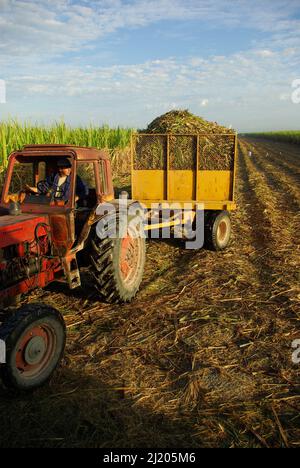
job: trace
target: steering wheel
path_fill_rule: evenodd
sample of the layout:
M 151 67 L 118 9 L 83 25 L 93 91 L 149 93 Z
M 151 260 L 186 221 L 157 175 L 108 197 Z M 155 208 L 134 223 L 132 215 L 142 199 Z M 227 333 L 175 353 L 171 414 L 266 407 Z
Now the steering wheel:
M 37 183 L 37 185 L 38 193 L 42 195 L 46 195 L 49 191 L 50 187 L 49 182 L 48 184 L 47 180 L 42 180 Z

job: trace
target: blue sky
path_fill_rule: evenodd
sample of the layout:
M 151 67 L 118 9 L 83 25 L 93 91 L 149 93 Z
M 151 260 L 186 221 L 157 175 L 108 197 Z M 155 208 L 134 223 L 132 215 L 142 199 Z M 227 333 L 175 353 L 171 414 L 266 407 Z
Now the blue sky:
M 14 117 L 47 123 L 63 118 L 72 125 L 104 124 L 143 127 L 158 115 L 176 108 L 187 108 L 209 120 L 232 126 L 241 132 L 261 130 L 296 129 L 300 128 L 300 105 L 294 104 L 291 99 L 293 81 L 300 78 L 300 0 L 133 0 L 52 0 L 0 0 L 0 78 L 6 82 L 7 103 L 0 105 L 0 118 Z

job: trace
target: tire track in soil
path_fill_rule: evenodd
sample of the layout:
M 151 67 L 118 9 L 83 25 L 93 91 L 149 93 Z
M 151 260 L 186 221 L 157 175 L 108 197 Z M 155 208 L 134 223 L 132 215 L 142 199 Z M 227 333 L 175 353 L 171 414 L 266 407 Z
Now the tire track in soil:
M 253 191 L 256 197 L 259 198 L 261 204 L 264 209 L 263 213 L 267 218 L 269 223 L 271 246 L 278 247 L 280 243 L 278 236 L 285 228 L 280 221 L 282 217 L 280 209 L 277 208 L 282 206 L 281 194 L 278 191 L 277 187 L 275 191 L 267 173 L 261 167 L 255 157 L 247 155 L 247 145 L 241 145 L 242 156 L 243 156 L 248 178 Z M 278 188 L 278 181 L 273 178 L 273 181 Z
M 273 147 L 269 146 L 260 145 L 257 141 L 254 145 L 251 141 L 248 141 L 248 144 L 253 146 L 254 151 L 258 151 L 261 155 L 265 153 L 264 157 L 275 165 L 278 169 L 280 174 L 284 173 L 295 185 L 295 181 L 297 188 L 300 184 L 300 168 L 299 161 L 300 160 L 296 161 L 286 156 L 289 153 L 277 152 Z
M 285 173 L 278 169 L 276 160 L 268 158 L 268 159 L 261 155 L 261 151 L 256 150 L 252 157 L 252 161 L 255 161 L 256 166 L 260 172 L 265 175 L 267 179 L 269 184 L 274 192 L 280 192 L 279 203 L 284 212 L 288 209 L 294 213 L 298 213 L 300 209 L 300 190 L 296 187 L 292 185 L 292 186 Z M 248 141 L 244 141 L 247 150 L 252 150 L 253 148 Z
M 291 184 L 298 186 L 300 185 L 300 175 L 299 166 L 296 166 L 281 159 L 281 155 L 277 153 L 273 150 L 269 148 L 269 149 L 264 148 L 265 152 L 270 153 L 266 157 L 274 163 L 278 169 L 286 175 L 290 180 Z M 248 144 L 252 146 L 252 150 L 260 152 L 262 151 L 262 147 L 260 144 L 247 140 Z
M 272 149 L 268 148 L 264 148 L 257 143 L 254 143 L 248 140 L 248 143 L 251 147 L 252 151 L 257 151 L 265 153 L 265 158 L 274 164 L 278 169 L 278 171 L 283 172 L 290 180 L 294 185 L 299 186 L 300 182 L 300 174 L 299 167 L 289 161 L 282 159 L 282 155 L 273 151 Z
M 235 255 L 231 265 L 232 272 L 242 278 L 243 282 L 249 285 L 250 289 L 247 293 L 248 298 L 252 292 L 254 296 L 261 283 L 260 267 L 257 264 L 257 258 L 260 252 L 264 253 L 267 246 L 267 242 L 265 242 L 265 237 L 253 230 L 249 220 L 253 218 L 250 212 L 251 206 L 249 198 L 249 193 L 250 187 L 246 169 L 243 163 L 241 151 L 239 147 L 238 152 L 239 163 L 237 170 L 236 198 L 237 204 L 237 210 L 233 213 L 232 217 L 233 233 L 232 231 L 233 241 L 233 247 Z M 237 290 L 237 295 L 241 292 Z M 238 244 L 238 253 L 237 249 Z
M 292 255 L 299 249 L 300 245 L 299 233 L 300 229 L 300 191 L 297 187 L 291 186 L 285 178 L 285 173 L 277 171 L 274 171 L 274 164 L 262 156 L 260 152 L 256 151 L 251 157 L 252 162 L 260 173 L 265 179 L 266 183 L 270 188 L 274 196 L 276 195 L 277 204 L 278 208 L 276 212 L 282 213 L 281 231 L 289 232 L 290 242 L 286 242 L 284 250 Z M 251 144 L 245 143 L 247 149 L 251 148 Z
M 284 251 L 292 253 L 299 245 L 300 215 L 300 191 L 295 187 L 291 187 L 289 183 L 285 178 L 285 173 L 279 172 L 273 170 L 273 165 L 267 160 L 257 151 L 251 156 L 251 160 L 266 182 L 266 187 L 269 186 L 274 196 L 276 195 L 276 204 L 277 206 L 276 213 L 280 213 L 282 217 L 281 228 L 281 232 L 285 232 L 289 234 L 290 238 L 290 242 L 286 242 Z M 246 141 L 246 148 L 252 148 Z
M 297 269 L 299 254 L 299 240 L 298 236 L 299 228 L 299 205 L 295 204 L 295 200 L 287 193 L 283 196 L 278 190 L 278 182 L 275 176 L 269 173 L 260 160 L 252 156 L 250 157 L 246 154 L 249 147 L 246 143 L 241 143 L 242 163 L 246 172 L 252 192 L 253 197 L 264 199 L 265 203 L 260 205 L 266 207 L 263 211 L 264 218 L 261 224 L 265 227 L 266 219 L 268 220 L 268 228 L 270 231 L 268 248 L 264 263 L 264 267 L 269 274 L 271 274 L 269 278 L 262 276 L 261 280 L 268 284 L 268 289 L 270 288 L 271 297 L 274 296 L 273 284 L 276 283 L 276 296 L 277 300 L 286 300 L 290 301 L 297 300 L 299 290 L 298 285 L 299 281 Z M 284 292 L 289 292 L 289 296 L 285 297 Z M 274 282 L 274 276 L 277 276 L 278 280 Z
M 261 139 L 256 139 L 249 137 L 245 138 L 251 143 L 257 144 L 258 146 L 271 152 L 276 155 L 279 159 L 281 161 L 284 155 L 284 161 L 290 163 L 296 171 L 299 171 L 300 165 L 300 149 L 299 145 L 273 141 Z
M 244 188 L 241 192 L 241 206 L 245 206 L 250 228 L 250 238 L 255 250 L 252 261 L 256 269 L 260 284 L 267 286 L 261 293 L 265 297 L 269 298 L 272 284 L 271 280 L 275 273 L 273 263 L 269 260 L 274 254 L 272 247 L 275 242 L 272 233 L 272 224 L 269 217 L 266 214 L 266 205 L 263 201 L 262 197 L 257 195 L 255 188 L 255 183 L 251 174 L 251 170 L 246 161 L 245 149 L 241 143 L 239 143 L 239 163 L 240 173 L 242 177 Z

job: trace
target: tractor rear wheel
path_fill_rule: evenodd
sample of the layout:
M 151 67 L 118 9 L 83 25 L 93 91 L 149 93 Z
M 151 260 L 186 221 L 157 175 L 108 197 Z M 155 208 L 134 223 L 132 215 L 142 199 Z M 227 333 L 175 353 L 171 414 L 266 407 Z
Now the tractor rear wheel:
M 136 295 L 140 287 L 142 280 L 144 271 L 146 252 L 146 246 L 145 239 L 134 228 L 127 231 L 123 238 L 112 238 L 108 237 L 104 239 L 99 238 L 96 233 L 91 243 L 91 261 L 92 273 L 95 279 L 97 289 L 100 293 L 104 300 L 110 303 L 130 302 Z
M 216 212 L 209 214 L 206 222 L 205 229 L 205 244 L 210 248 L 215 251 L 219 251 L 223 250 L 227 248 L 230 242 L 231 238 L 231 223 L 230 214 L 226 211 L 222 211 L 220 212 Z
M 49 380 L 53 372 L 61 360 L 65 348 L 66 338 L 66 327 L 62 316 L 55 308 L 42 304 L 33 303 L 23 306 L 14 314 L 9 317 L 2 325 L 0 329 L 0 338 L 5 344 L 5 364 L 0 366 L 1 374 L 4 385 L 8 388 L 18 390 L 33 390 L 39 387 Z

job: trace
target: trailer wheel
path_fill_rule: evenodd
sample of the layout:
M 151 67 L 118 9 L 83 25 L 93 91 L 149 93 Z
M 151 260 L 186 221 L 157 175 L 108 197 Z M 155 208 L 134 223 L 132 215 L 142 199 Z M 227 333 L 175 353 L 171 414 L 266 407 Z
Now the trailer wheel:
M 96 233 L 91 243 L 92 251 L 90 256 L 92 271 L 96 283 L 95 285 L 104 300 L 110 303 L 130 302 L 136 295 L 140 287 L 142 280 L 144 271 L 146 252 L 146 246 L 145 239 L 137 234 L 132 228 L 123 238 L 109 238 L 102 239 L 98 237 Z
M 218 251 L 223 250 L 227 248 L 230 242 L 232 229 L 231 224 L 230 214 L 226 211 L 218 212 L 208 216 L 205 228 L 205 242 L 207 246 L 213 250 Z
M 5 345 L 5 363 L 0 367 L 2 380 L 7 388 L 18 390 L 34 390 L 47 382 L 61 360 L 65 348 L 66 338 L 66 327 L 62 316 L 55 308 L 39 303 L 25 305 L 6 320 L 0 329 L 0 339 L 4 341 Z

